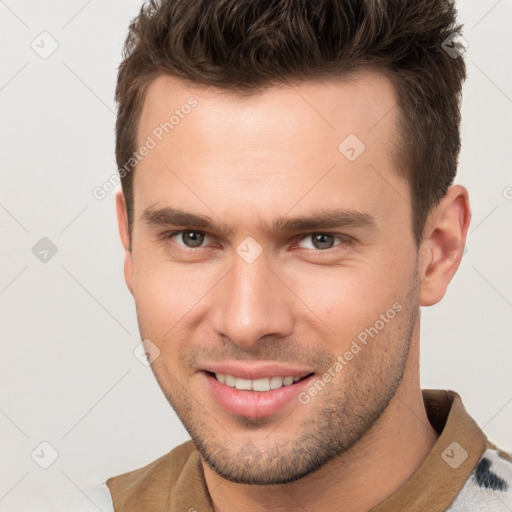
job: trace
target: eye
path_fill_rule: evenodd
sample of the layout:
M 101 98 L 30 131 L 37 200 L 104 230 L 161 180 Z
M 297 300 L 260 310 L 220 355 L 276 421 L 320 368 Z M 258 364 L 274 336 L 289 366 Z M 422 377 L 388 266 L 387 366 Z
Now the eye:
M 340 245 L 347 242 L 346 238 L 342 236 L 334 234 L 328 233 L 312 233 L 314 234 L 309 234 L 300 241 L 298 245 L 303 248 L 319 250 L 326 250 L 330 249 L 335 246 Z M 305 241 L 311 241 L 312 247 L 304 247 L 304 245 L 300 245 Z M 338 244 L 334 244 L 336 239 L 341 240 Z
M 182 245 L 188 248 L 195 248 L 200 247 L 206 238 L 206 234 L 200 231 L 188 230 L 182 230 L 169 233 L 165 235 L 166 238 L 175 241 L 178 245 Z
M 344 235 L 332 233 L 312 233 L 302 237 L 296 245 L 302 248 L 315 250 L 325 252 L 334 247 L 342 245 L 346 245 L 350 243 L 350 238 Z M 195 230 L 180 230 L 162 234 L 164 239 L 169 240 L 181 247 L 189 249 L 205 248 L 209 240 L 209 235 L 201 231 Z M 336 238 L 338 241 L 336 244 Z

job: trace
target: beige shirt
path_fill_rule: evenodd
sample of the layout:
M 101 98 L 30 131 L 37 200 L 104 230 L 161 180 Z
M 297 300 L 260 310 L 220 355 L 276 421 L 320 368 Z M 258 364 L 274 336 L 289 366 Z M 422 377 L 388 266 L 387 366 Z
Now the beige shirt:
M 466 411 L 458 394 L 448 390 L 422 390 L 428 418 L 439 437 L 431 452 L 418 469 L 400 489 L 370 511 L 375 512 L 426 512 L 470 510 L 502 510 L 492 507 L 494 499 L 497 506 L 512 502 L 512 464 L 510 455 L 498 449 L 486 437 L 482 431 Z M 110 491 L 116 512 L 214 512 L 206 485 L 198 451 L 190 440 L 142 468 L 108 479 L 106 483 Z

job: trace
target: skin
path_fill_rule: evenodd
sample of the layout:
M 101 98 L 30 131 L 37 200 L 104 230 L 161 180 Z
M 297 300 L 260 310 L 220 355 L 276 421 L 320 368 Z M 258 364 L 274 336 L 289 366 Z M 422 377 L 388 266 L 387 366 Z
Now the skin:
M 468 193 L 461 185 L 452 186 L 429 215 L 420 247 L 415 244 L 411 228 L 411 208 L 408 184 L 396 171 L 394 144 L 397 132 L 394 88 L 387 78 L 370 70 L 353 75 L 353 79 L 275 86 L 245 98 L 210 88 L 192 87 L 166 75 L 155 79 L 149 86 L 139 126 L 139 143 L 193 95 L 199 104 L 139 163 L 134 178 L 134 221 L 131 242 L 123 194 L 116 194 L 119 229 L 125 252 L 124 272 L 127 285 L 135 299 L 141 336 L 156 345 L 161 352 L 151 366 L 160 387 L 198 446 L 207 486 L 216 511 L 313 510 L 364 511 L 381 502 L 406 482 L 429 453 L 438 438 L 426 416 L 419 380 L 419 307 L 438 303 L 458 267 L 470 219 Z M 371 326 L 397 302 L 402 308 L 307 405 L 295 400 L 268 418 L 248 418 L 228 413 L 213 400 L 200 369 L 212 361 L 273 361 L 309 365 L 319 379 L 365 328 Z M 267 228 L 276 218 L 313 217 L 321 210 L 345 209 L 370 215 L 374 222 L 306 231 L 270 233 Z M 229 232 L 202 231 L 195 225 L 169 225 L 147 221 L 143 213 L 168 207 L 210 217 Z M 367 149 L 352 163 L 337 148 L 350 132 L 363 141 Z M 235 251 L 249 235 L 257 241 L 263 252 L 250 264 Z M 193 231 L 198 247 L 181 233 L 165 237 L 171 231 Z M 324 245 L 315 245 L 314 234 L 327 234 Z

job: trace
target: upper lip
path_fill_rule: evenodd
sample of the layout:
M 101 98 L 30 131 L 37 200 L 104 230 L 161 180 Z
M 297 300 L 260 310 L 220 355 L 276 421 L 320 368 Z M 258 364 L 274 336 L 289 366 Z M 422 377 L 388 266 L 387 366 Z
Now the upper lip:
M 243 378 L 252 380 L 264 378 L 268 378 L 277 376 L 286 377 L 303 377 L 314 372 L 310 368 L 272 362 L 265 362 L 245 363 L 235 362 L 231 363 L 227 362 L 220 362 L 216 363 L 211 363 L 204 366 L 203 370 L 208 372 L 225 374 L 240 378 Z

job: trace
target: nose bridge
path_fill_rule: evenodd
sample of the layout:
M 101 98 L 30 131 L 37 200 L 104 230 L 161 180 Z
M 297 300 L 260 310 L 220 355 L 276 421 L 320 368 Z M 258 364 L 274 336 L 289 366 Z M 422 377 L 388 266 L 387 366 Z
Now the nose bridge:
M 224 280 L 219 291 L 220 295 L 215 304 L 214 327 L 218 334 L 226 336 L 235 344 L 248 346 L 257 342 L 261 337 L 269 335 L 286 335 L 290 333 L 293 327 L 292 313 L 289 307 L 282 287 L 270 268 L 266 255 L 262 253 L 253 260 L 246 258 L 242 251 L 234 255 L 232 268 Z M 239 252 L 245 247 L 240 243 Z

